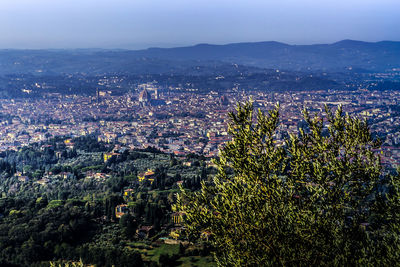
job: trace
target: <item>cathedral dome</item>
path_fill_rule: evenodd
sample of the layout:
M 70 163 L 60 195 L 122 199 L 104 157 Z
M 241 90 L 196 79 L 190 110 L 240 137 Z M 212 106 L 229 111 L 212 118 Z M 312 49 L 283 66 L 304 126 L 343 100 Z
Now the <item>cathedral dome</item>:
M 139 98 L 139 102 L 150 102 L 151 98 L 151 96 L 149 92 L 145 89 L 141 92 L 140 91 Z

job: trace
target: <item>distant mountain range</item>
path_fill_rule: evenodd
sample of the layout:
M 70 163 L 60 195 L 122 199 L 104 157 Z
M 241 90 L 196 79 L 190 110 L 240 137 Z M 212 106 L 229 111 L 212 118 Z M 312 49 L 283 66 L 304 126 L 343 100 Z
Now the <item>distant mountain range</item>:
M 137 54 L 148 57 L 173 60 L 214 60 L 266 68 L 279 68 L 289 70 L 314 70 L 341 71 L 348 68 L 355 69 L 363 69 L 369 71 L 383 71 L 400 66 L 400 42 L 385 41 L 373 43 L 349 40 L 345 40 L 331 44 L 301 45 L 291 45 L 275 42 L 239 43 L 223 45 L 218 45 L 200 44 L 195 46 L 165 49 L 157 48 L 152 48 L 145 50 L 134 52 Z
M 348 40 L 344 40 L 331 44 L 299 45 L 292 45 L 276 42 L 237 43 L 224 45 L 198 44 L 194 46 L 171 48 L 151 48 L 143 50 L 115 50 L 87 49 L 65 50 L 0 50 L 0 75 L 16 73 L 48 74 L 77 73 L 98 74 L 119 72 L 137 74 L 150 74 L 174 72 L 182 72 L 194 66 L 205 66 L 223 64 L 237 64 L 260 68 L 280 69 L 294 71 L 320 71 L 333 72 L 354 71 L 358 72 L 381 71 L 388 71 L 394 68 L 400 68 L 400 42 L 388 41 L 374 42 L 376 43 Z

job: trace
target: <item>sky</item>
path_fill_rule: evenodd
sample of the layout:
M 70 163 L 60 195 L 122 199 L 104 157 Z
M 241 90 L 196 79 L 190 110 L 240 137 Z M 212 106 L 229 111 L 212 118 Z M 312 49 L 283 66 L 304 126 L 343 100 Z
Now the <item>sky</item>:
M 170 47 L 192 45 L 200 43 L 222 44 L 240 42 L 275 41 L 293 44 L 331 43 L 345 39 L 368 41 L 376 41 L 387 40 L 400 41 L 400 0 L 395 0 L 0 0 L 0 48 L 34 49 L 61 48 L 114 48 L 137 49 L 152 47 Z

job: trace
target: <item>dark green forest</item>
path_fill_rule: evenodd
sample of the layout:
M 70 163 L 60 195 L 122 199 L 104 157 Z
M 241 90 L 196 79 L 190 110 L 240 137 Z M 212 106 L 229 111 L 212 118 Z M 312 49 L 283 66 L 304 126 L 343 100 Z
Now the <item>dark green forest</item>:
M 184 261 L 201 262 L 210 258 L 199 257 L 209 255 L 209 249 L 206 245 L 199 243 L 192 245 L 180 242 L 170 237 L 171 230 L 182 226 L 173 222 L 171 207 L 175 200 L 175 194 L 178 190 L 177 181 L 189 190 L 199 190 L 200 182 L 216 171 L 211 167 L 207 167 L 205 159 L 194 154 L 180 159 L 163 153 L 155 149 L 137 150 L 119 149 L 113 145 L 96 142 L 96 138 L 88 136 L 71 139 L 59 138 L 22 148 L 18 151 L 7 151 L 0 154 L 0 189 L 2 196 L 0 200 L 0 266 L 49 266 L 49 262 L 79 262 L 101 266 L 117 266 L 178 265 Z M 137 176 L 149 169 L 153 170 L 154 174 L 151 178 L 139 181 Z M 127 205 L 123 215 L 117 218 L 115 208 L 119 205 Z M 164 244 L 159 238 L 171 239 L 173 244 Z M 104 154 L 111 152 L 115 154 L 105 162 Z M 124 195 L 125 190 L 130 193 Z

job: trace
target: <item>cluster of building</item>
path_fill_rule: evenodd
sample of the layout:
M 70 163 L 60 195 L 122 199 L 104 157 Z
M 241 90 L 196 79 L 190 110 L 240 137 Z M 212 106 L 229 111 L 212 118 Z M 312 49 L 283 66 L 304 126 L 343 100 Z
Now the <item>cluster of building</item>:
M 233 111 L 237 102 L 241 102 L 252 99 L 255 106 L 265 111 L 274 107 L 279 101 L 281 122 L 277 134 L 277 139 L 282 139 L 288 132 L 296 133 L 303 122 L 301 111 L 305 106 L 312 112 L 324 113 L 324 105 L 335 107 L 341 103 L 347 113 L 368 119 L 372 131 L 384 137 L 382 154 L 387 164 L 398 164 L 400 160 L 400 110 L 395 107 L 400 104 L 400 91 L 371 91 L 360 89 L 356 91 L 311 91 L 291 92 L 241 91 L 236 88 L 222 93 L 212 91 L 202 94 L 198 92 L 160 88 L 151 84 L 138 85 L 137 90 L 116 97 L 109 92 L 97 92 L 95 96 L 48 94 L 42 98 L 30 99 L 2 99 L 0 107 L 0 150 L 16 149 L 34 142 L 39 142 L 55 136 L 64 136 L 73 137 L 93 134 L 97 136 L 99 141 L 110 143 L 118 143 L 128 148 L 141 148 L 154 147 L 165 152 L 180 155 L 195 153 L 211 157 L 216 155 L 223 144 L 230 140 L 227 130 L 228 112 Z

